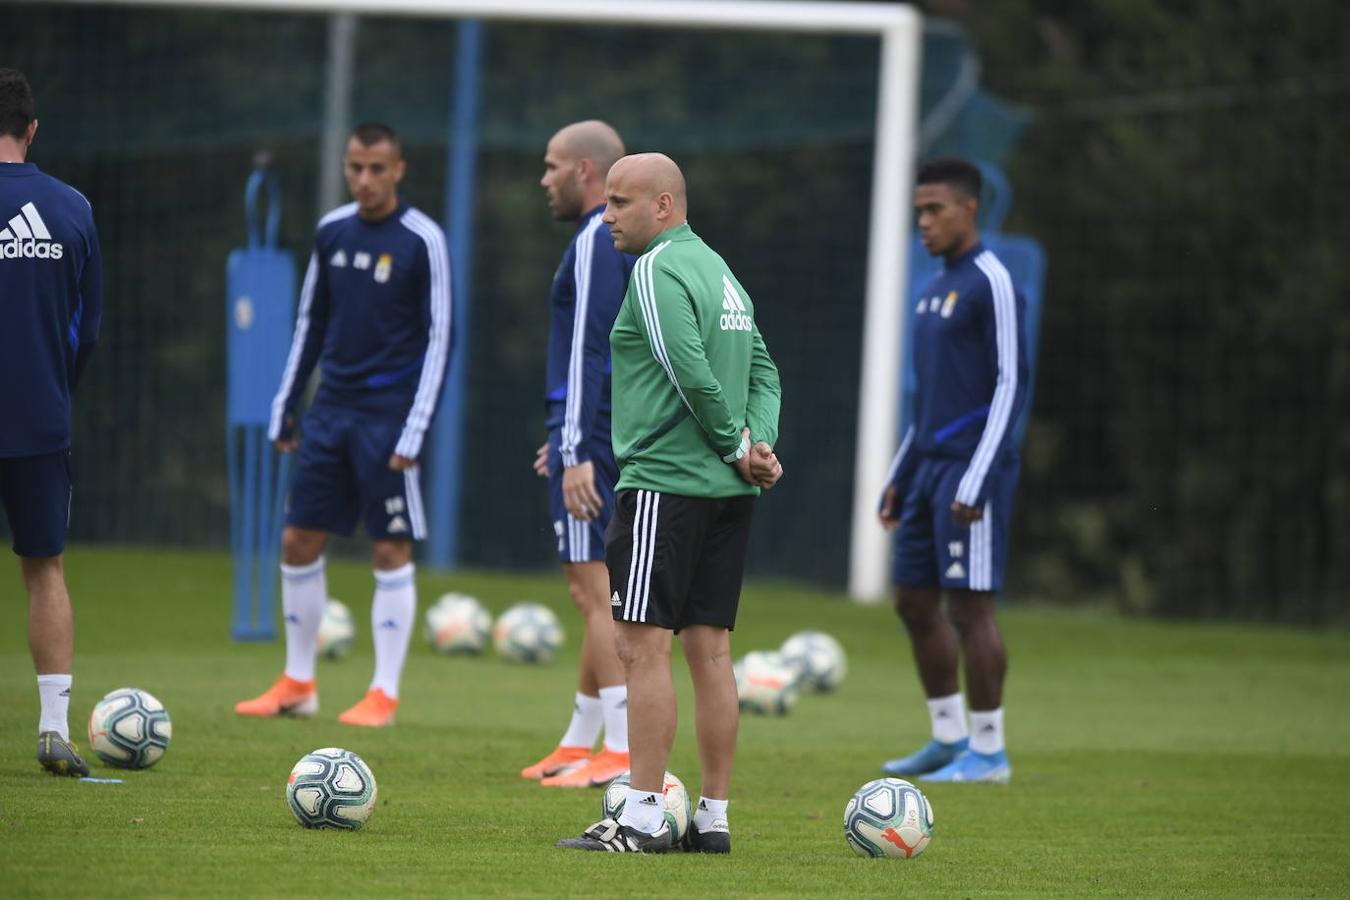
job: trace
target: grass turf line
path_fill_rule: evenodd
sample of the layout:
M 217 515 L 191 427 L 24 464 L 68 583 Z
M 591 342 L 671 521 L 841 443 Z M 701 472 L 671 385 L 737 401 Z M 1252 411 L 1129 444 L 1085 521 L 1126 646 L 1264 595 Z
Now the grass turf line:
M 929 785 L 938 828 L 927 854 L 910 862 L 860 860 L 845 846 L 840 823 L 844 803 L 885 758 L 909 751 L 927 738 L 927 719 L 904 637 L 888 608 L 862 608 L 797 587 L 751 585 L 733 641 L 736 654 L 775 646 L 796 629 L 818 627 L 839 637 L 849 654 L 850 674 L 837 695 L 806 695 L 786 719 L 743 717 L 731 809 L 735 853 L 724 859 L 679 855 L 640 859 L 554 850 L 552 844 L 598 818 L 599 791 L 548 791 L 516 774 L 553 746 L 565 726 L 574 686 L 579 627 L 560 575 L 419 574 L 419 613 L 447 589 L 473 592 L 497 614 L 517 599 L 537 599 L 557 609 L 569 633 L 562 659 L 545 668 L 436 656 L 415 636 L 396 728 L 376 732 L 340 726 L 334 716 L 362 695 L 370 676 L 369 569 L 346 561 L 329 564 L 330 593 L 351 605 L 359 630 L 350 659 L 320 665 L 322 708 L 317 720 L 256 721 L 234 716 L 231 704 L 266 687 L 283 663 L 279 644 L 233 644 L 229 639 L 229 564 L 222 555 L 74 548 L 67 559 L 79 630 L 71 726 L 85 750 L 84 720 L 99 697 L 118 686 L 142 686 L 167 703 L 175 734 L 166 758 L 150 771 L 121 773 L 89 756 L 96 776 L 124 777 L 122 785 L 83 784 L 42 775 L 34 761 L 37 697 L 21 626 L 24 601 L 15 576 L 3 592 L 12 625 L 0 634 L 0 885 L 5 896 L 280 895 L 366 894 L 592 896 L 997 894 L 1277 896 L 1338 895 L 1350 884 L 1350 775 L 1350 637 L 1264 627 L 1135 621 L 1095 612 L 1012 607 L 1001 614 L 1012 662 L 1006 702 L 1013 785 Z M 358 751 L 377 775 L 381 801 L 367 829 L 358 833 L 309 832 L 296 826 L 284 804 L 285 775 L 301 754 L 330 744 Z M 690 688 L 676 651 L 682 717 L 671 769 L 698 791 Z

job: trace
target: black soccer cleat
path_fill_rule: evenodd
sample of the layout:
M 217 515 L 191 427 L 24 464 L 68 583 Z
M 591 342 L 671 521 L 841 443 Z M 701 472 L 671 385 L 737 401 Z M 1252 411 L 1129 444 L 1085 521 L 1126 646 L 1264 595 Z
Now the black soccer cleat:
M 50 731 L 39 734 L 37 758 L 43 769 L 54 775 L 77 777 L 87 777 L 90 773 L 89 767 L 79 754 L 74 744 L 60 737 L 57 732 Z
M 580 837 L 561 840 L 555 845 L 560 848 L 615 852 L 662 853 L 670 851 L 673 846 L 672 835 L 669 822 L 664 822 L 657 832 L 649 834 L 621 824 L 613 818 L 605 818 L 591 826 Z
M 731 843 L 728 823 L 724 820 L 718 819 L 706 830 L 700 831 L 691 823 L 683 842 L 684 849 L 689 852 L 729 854 L 731 850 Z

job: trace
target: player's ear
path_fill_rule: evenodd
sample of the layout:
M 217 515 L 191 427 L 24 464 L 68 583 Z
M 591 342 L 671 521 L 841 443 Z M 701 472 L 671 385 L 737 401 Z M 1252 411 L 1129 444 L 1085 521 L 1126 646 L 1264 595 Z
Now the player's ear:
M 28 144 L 32 144 L 39 122 L 39 120 L 35 118 L 30 123 L 27 130 L 26 141 Z
M 396 183 L 401 182 L 406 171 L 406 160 L 400 158 L 394 165 L 393 170 L 394 178 Z

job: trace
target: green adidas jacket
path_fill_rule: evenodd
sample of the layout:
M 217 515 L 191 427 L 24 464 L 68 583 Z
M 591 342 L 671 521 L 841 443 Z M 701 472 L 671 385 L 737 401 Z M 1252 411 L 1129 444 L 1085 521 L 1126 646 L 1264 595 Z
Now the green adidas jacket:
M 704 243 L 686 223 L 658 234 L 636 264 L 611 334 L 612 378 L 612 444 L 621 471 L 617 489 L 640 488 L 696 497 L 722 497 L 759 494 L 758 488 L 743 481 L 724 457 L 735 453 L 741 442 L 741 428 L 749 426 L 752 440 L 776 444 L 780 406 L 779 375 L 755 323 L 753 303 L 721 257 Z

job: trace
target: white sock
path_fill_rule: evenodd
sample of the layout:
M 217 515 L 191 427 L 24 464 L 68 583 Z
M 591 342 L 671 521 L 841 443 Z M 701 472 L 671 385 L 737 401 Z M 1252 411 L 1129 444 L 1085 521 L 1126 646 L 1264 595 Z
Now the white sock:
M 661 792 L 641 791 L 630 786 L 619 822 L 644 833 L 652 834 L 660 829 L 663 821 L 664 803 Z
M 627 721 L 627 699 L 626 684 L 599 688 L 599 698 L 602 705 L 605 736 L 604 746 L 606 750 L 624 753 L 629 752 Z
M 325 560 L 322 556 L 313 563 L 302 566 L 281 565 L 282 583 L 282 600 L 286 637 L 286 656 L 285 675 L 299 681 L 312 681 L 315 677 L 318 634 L 327 599 Z
M 725 799 L 716 800 L 701 796 L 696 808 L 693 820 L 694 827 L 700 831 L 706 831 L 717 821 L 727 822 L 727 809 L 729 801 Z
M 577 692 L 575 696 L 575 705 L 568 729 L 560 742 L 560 746 L 592 748 L 604 722 L 601 698 Z
M 72 674 L 46 674 L 36 676 L 40 698 L 40 709 L 39 734 L 51 731 L 57 732 L 63 740 L 69 740 L 68 712 L 72 681 Z
M 935 740 L 946 744 L 951 744 L 966 738 L 969 733 L 967 729 L 962 693 L 957 693 L 949 696 L 929 699 L 927 703 L 932 724 L 932 733 Z
M 392 699 L 397 699 L 402 669 L 406 658 L 416 612 L 415 566 L 411 562 L 402 567 L 387 571 L 375 571 L 376 588 L 372 608 L 372 630 L 375 654 L 375 672 L 370 687 L 379 689 Z
M 985 754 L 996 753 L 1004 749 L 1003 707 L 988 711 L 970 711 L 971 729 L 970 750 Z

